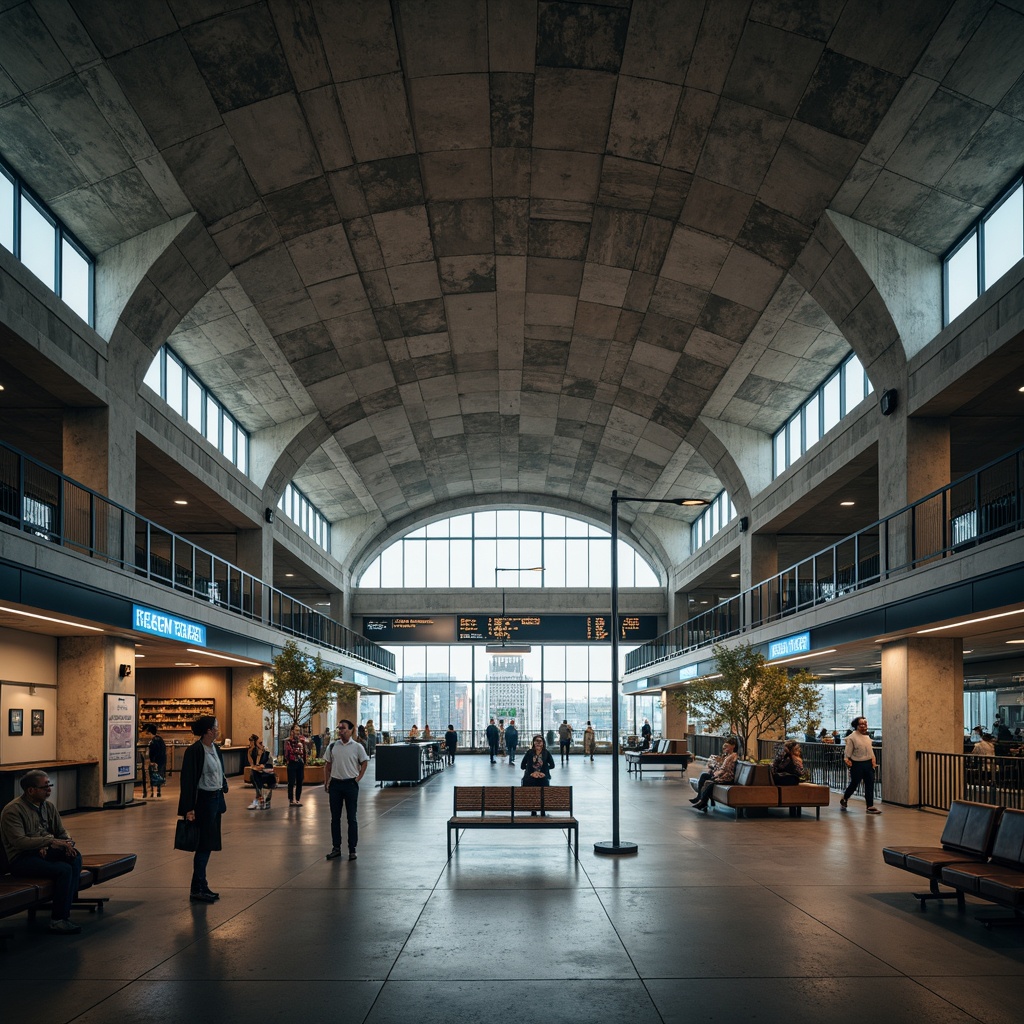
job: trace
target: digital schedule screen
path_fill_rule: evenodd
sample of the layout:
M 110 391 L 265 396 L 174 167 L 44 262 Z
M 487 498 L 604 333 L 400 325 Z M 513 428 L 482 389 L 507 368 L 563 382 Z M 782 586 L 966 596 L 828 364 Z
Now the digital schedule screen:
M 460 614 L 456 615 L 375 617 L 363 617 L 363 635 L 379 643 L 502 643 L 551 643 L 574 644 L 611 642 L 610 616 L 601 614 L 587 615 L 533 614 L 499 615 Z M 658 634 L 658 620 L 656 615 L 621 615 L 620 641 L 639 643 L 654 639 Z
M 512 643 L 592 643 L 611 642 L 610 617 L 605 615 L 511 615 L 499 616 L 460 615 L 458 619 L 457 639 L 461 642 Z M 641 642 L 657 637 L 657 616 L 620 616 L 620 640 Z

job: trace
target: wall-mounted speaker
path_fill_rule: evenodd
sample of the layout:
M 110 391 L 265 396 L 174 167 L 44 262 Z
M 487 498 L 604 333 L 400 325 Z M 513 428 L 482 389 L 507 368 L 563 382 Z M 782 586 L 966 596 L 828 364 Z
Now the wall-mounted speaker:
M 119 678 L 123 679 L 132 675 L 132 667 L 128 664 L 119 664 L 118 671 Z
M 273 508 L 267 507 L 264 512 L 264 516 L 266 523 L 271 524 L 275 521 L 275 513 Z
M 739 525 L 740 532 L 743 533 L 747 532 L 749 528 L 749 518 L 745 516 L 740 518 Z
M 895 389 L 888 389 L 881 394 L 880 401 L 880 408 L 881 412 L 885 417 L 891 414 L 896 410 L 898 394 Z

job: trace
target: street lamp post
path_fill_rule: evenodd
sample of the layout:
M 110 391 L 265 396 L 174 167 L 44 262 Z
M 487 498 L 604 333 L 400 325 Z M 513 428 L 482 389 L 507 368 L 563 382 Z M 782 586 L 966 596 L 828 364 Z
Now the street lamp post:
M 635 854 L 639 851 L 636 843 L 620 840 L 619 823 L 619 773 L 618 750 L 619 728 L 618 718 L 619 682 L 618 656 L 619 642 L 618 585 L 618 506 L 620 502 L 649 503 L 661 503 L 687 507 L 705 506 L 709 504 L 708 500 L 695 498 L 670 499 L 664 498 L 620 497 L 614 489 L 611 495 L 611 563 L 610 567 L 611 601 L 611 681 L 612 697 L 611 720 L 612 742 L 612 838 L 610 842 L 599 842 L 594 845 L 595 853 L 607 855 Z

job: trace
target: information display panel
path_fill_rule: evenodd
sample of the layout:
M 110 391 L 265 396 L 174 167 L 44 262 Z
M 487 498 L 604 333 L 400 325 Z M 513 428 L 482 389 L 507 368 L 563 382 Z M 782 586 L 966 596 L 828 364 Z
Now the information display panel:
M 402 643 L 419 644 L 464 642 L 469 643 L 547 643 L 578 644 L 611 642 L 610 617 L 604 614 L 582 615 L 537 614 L 497 615 L 462 614 L 429 616 L 363 617 L 363 634 L 378 643 Z M 620 620 L 620 642 L 639 643 L 654 639 L 658 636 L 658 616 L 650 615 L 641 616 L 621 615 Z
M 524 643 L 594 643 L 611 642 L 610 616 L 596 614 L 592 615 L 517 615 L 493 616 L 461 615 L 458 620 L 458 642 L 495 643 L 505 642 Z M 657 637 L 657 616 L 620 616 L 620 640 L 628 642 L 642 642 Z

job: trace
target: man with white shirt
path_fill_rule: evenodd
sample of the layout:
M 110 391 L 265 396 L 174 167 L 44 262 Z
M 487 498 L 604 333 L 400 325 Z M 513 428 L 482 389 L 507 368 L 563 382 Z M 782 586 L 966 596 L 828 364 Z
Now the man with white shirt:
M 355 860 L 358 837 L 357 808 L 360 781 L 365 773 L 369 759 L 364 747 L 353 739 L 355 724 L 349 720 L 343 718 L 338 725 L 339 738 L 329 745 L 325 754 L 324 785 L 329 797 L 331 816 L 331 828 L 332 848 L 325 859 L 334 859 L 341 856 L 341 812 L 344 804 L 347 813 L 349 860 Z

